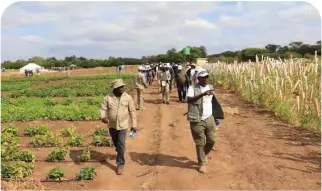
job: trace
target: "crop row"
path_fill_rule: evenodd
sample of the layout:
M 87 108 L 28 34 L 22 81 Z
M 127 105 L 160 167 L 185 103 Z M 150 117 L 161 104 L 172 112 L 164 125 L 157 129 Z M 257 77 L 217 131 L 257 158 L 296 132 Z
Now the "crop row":
M 124 73 L 125 74 L 108 74 L 89 76 L 46 76 L 42 76 L 24 77 L 7 78 L 1 79 L 2 83 L 7 82 L 15 83 L 16 82 L 27 82 L 34 81 L 45 82 L 61 80 L 69 79 L 72 80 L 89 80 L 108 79 L 114 79 L 118 78 L 127 79 L 132 78 L 133 75 Z
M 9 98 L 2 98 L 1 102 L 2 102 L 1 112 L 2 116 L 1 118 L 1 122 L 20 121 L 27 121 L 43 119 L 56 120 L 67 120 L 71 121 L 88 120 L 99 120 L 99 110 L 100 104 L 102 100 L 102 95 L 101 97 L 87 98 L 82 98 L 77 101 L 73 98 L 69 98 L 62 100 L 56 100 L 52 98 L 23 98 L 25 97 L 15 99 Z
M 1 174 L 1 178 L 22 178 L 31 174 L 34 168 L 35 162 L 35 154 L 28 150 L 20 150 L 19 145 L 20 137 L 18 137 L 18 128 L 12 125 L 8 125 L 2 129 L 1 138 L 1 157 L 2 155 Z M 70 149 L 70 146 L 80 146 L 79 144 L 66 146 L 63 145 L 65 139 L 68 143 L 76 137 L 76 128 L 74 127 L 65 128 L 60 130 L 58 136 L 53 136 L 53 134 L 49 132 L 48 126 L 42 125 L 29 127 L 24 130 L 24 136 L 33 136 L 31 143 L 34 146 L 47 146 L 42 143 L 50 143 L 55 147 L 48 155 L 46 159 L 47 162 L 52 162 L 63 161 Z M 93 131 L 91 134 L 93 138 L 93 146 L 106 146 L 110 147 L 113 146 L 111 138 L 108 135 L 107 129 L 100 128 Z M 88 167 L 84 167 L 76 177 L 77 180 L 91 180 L 96 174 L 94 168 Z M 53 180 L 59 179 L 64 175 L 63 169 L 57 167 L 51 170 L 46 179 Z M 78 162 L 88 162 L 91 158 L 89 149 L 87 147 L 79 156 L 77 156 Z
M 104 95 L 111 90 L 110 87 L 111 80 L 107 81 L 108 80 L 82 80 L 80 81 L 70 81 L 66 83 L 54 86 L 44 87 L 32 89 L 25 89 L 14 91 L 10 94 L 9 93 L 9 97 L 14 98 L 25 96 L 28 97 L 63 97 L 76 96 L 80 97 L 89 96 L 93 96 Z M 126 79 L 128 80 L 124 80 L 125 84 L 130 84 L 130 80 Z M 127 91 L 131 91 L 131 86 L 129 86 Z
M 1 86 L 1 91 L 5 91 L 20 90 L 28 89 L 30 87 L 31 83 L 29 82 L 22 82 L 18 83 L 2 83 Z

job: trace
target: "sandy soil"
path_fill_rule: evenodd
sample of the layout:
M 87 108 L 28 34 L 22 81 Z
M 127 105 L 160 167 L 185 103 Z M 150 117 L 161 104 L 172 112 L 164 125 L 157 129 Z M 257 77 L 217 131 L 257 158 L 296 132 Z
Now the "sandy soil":
M 37 160 L 34 173 L 27 179 L 39 179 L 47 189 L 66 190 L 76 189 L 89 190 L 106 190 L 110 189 L 121 190 L 197 190 L 233 190 L 265 190 L 281 189 L 288 190 L 321 190 L 321 177 L 320 166 L 321 162 L 320 137 L 304 130 L 287 124 L 277 119 L 270 113 L 257 108 L 245 102 L 237 96 L 224 89 L 217 88 L 215 92 L 225 111 L 225 120 L 221 121 L 216 140 L 216 150 L 211 152 L 206 174 L 201 174 L 197 171 L 195 146 L 190 131 L 188 122 L 183 114 L 187 111 L 187 105 L 183 103 L 178 103 L 177 92 L 172 91 L 170 105 L 162 104 L 161 95 L 157 93 L 156 86 L 147 88 L 145 95 L 145 105 L 146 109 L 138 113 L 138 124 L 141 129 L 132 140 L 129 136 L 127 140 L 125 173 L 119 177 L 115 173 L 115 150 L 111 148 L 91 148 L 92 159 L 88 163 L 76 164 L 74 159 L 82 148 L 73 148 L 71 153 L 66 157 L 66 161 L 58 163 L 48 163 L 43 161 L 51 148 L 31 149 L 35 152 Z M 21 127 L 20 134 L 26 126 L 33 124 L 48 124 L 54 132 L 64 127 L 72 125 L 77 126 L 77 134 L 86 134 L 98 127 L 103 127 L 102 123 L 96 121 L 92 122 L 84 121 L 73 122 L 63 121 L 35 121 L 31 122 L 16 122 L 12 123 Z M 90 166 L 95 167 L 98 175 L 95 180 L 82 182 L 73 181 L 81 166 Z M 65 181 L 58 183 L 44 181 L 48 172 L 58 165 L 66 169 Z M 27 144 L 29 139 L 25 139 L 22 143 Z

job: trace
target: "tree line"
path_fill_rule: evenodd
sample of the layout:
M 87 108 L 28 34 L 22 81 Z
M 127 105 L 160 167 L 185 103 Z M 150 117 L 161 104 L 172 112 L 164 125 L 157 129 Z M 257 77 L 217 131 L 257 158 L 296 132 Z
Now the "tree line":
M 198 58 L 208 58 L 208 62 L 224 61 L 228 62 L 239 61 L 249 61 L 247 60 L 255 61 L 256 55 L 262 55 L 278 59 L 287 59 L 292 55 L 293 58 L 314 58 L 315 51 L 317 51 L 318 55 L 321 55 L 321 41 L 317 41 L 316 44 L 305 44 L 302 42 L 296 41 L 286 45 L 267 44 L 264 48 L 248 48 L 238 51 L 227 51 L 217 54 L 208 54 L 205 46 L 190 46 L 190 55 L 184 55 L 184 49 L 178 50 L 174 48 L 169 49 L 166 53 L 148 56 L 144 56 L 140 59 L 136 58 L 109 57 L 108 59 L 90 59 L 82 57 L 71 56 L 67 56 L 63 59 L 58 59 L 54 57 L 44 58 L 37 56 L 32 57 L 27 60 L 5 61 L 2 64 L 2 68 L 13 69 L 18 69 L 29 63 L 35 63 L 46 68 L 55 67 L 61 67 L 75 65 L 82 68 L 105 67 L 110 67 L 122 65 L 138 65 L 148 63 L 157 63 L 161 62 L 180 63 L 188 61 L 193 62 Z

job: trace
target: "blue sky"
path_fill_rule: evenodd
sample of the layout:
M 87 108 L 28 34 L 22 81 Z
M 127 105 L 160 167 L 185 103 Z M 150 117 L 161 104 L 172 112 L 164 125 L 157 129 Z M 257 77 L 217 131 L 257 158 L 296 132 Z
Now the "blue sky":
M 1 61 L 8 60 L 27 59 L 33 56 L 47 57 L 52 56 L 59 58 L 72 55 L 94 58 L 108 58 L 109 56 L 138 57 L 159 53 L 163 53 L 170 48 L 182 49 L 186 45 L 198 46 L 205 45 L 209 53 L 218 53 L 228 50 L 237 50 L 248 47 L 263 47 L 269 43 L 286 45 L 292 41 L 302 41 L 308 43 L 314 43 L 321 39 L 321 22 L 319 13 L 313 6 L 304 2 L 17 2 L 8 7 L 2 15 L 2 28 Z

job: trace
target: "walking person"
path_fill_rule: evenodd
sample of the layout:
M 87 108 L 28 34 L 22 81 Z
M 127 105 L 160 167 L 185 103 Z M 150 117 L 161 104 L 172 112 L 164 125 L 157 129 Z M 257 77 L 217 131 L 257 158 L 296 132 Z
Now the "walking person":
M 152 85 L 153 77 L 152 69 L 151 68 L 148 72 L 148 83 L 150 87 Z
M 209 75 L 204 69 L 203 71 L 198 72 L 197 76 L 198 80 L 198 83 L 194 84 L 189 87 L 187 95 L 188 103 L 188 113 L 187 117 L 190 123 L 190 127 L 193 139 L 195 143 L 199 167 L 199 173 L 206 173 L 207 156 L 212 149 L 215 142 L 214 138 L 214 134 L 215 120 L 213 116 L 212 100 L 213 96 L 213 86 L 207 82 Z
M 161 81 L 162 68 L 163 66 L 161 63 L 158 67 L 159 71 L 158 69 L 156 75 L 157 73 L 156 77 L 157 75 L 158 88 L 158 92 L 162 93 L 161 90 L 162 90 Z
M 185 101 L 186 97 L 186 82 L 188 81 L 188 77 L 184 71 L 183 70 L 182 72 L 182 67 L 183 66 L 179 65 L 176 70 L 175 79 L 178 92 L 179 102 L 181 103 Z M 180 79 L 180 78 L 184 78 L 185 79 Z M 183 74 L 181 73 L 183 72 Z
M 164 65 L 162 68 L 162 72 L 160 76 L 161 86 L 161 91 L 162 95 L 163 103 L 168 104 L 169 104 L 169 89 L 171 76 L 168 70 L 168 66 Z
M 103 123 L 107 124 L 113 143 L 116 148 L 117 156 L 116 160 L 117 166 L 116 171 L 117 175 L 123 174 L 125 162 L 125 142 L 127 131 L 129 128 L 135 132 L 136 132 L 137 122 L 135 106 L 133 101 L 130 95 L 125 92 L 125 88 L 126 84 L 121 79 L 117 79 L 112 82 L 112 86 L 113 92 L 105 96 L 101 104 L 100 113 L 100 118 Z
M 171 65 L 170 64 L 170 63 L 167 64 L 168 70 L 169 72 L 171 77 L 169 83 L 169 89 L 170 93 L 172 90 L 172 86 L 174 82 L 175 74 L 173 69 Z
M 134 76 L 133 79 L 134 88 L 135 87 L 137 91 L 137 105 L 136 109 L 139 110 L 144 109 L 143 105 L 144 101 L 144 95 L 143 97 L 144 89 L 145 88 L 147 88 L 147 84 L 145 80 L 145 77 L 143 73 L 144 72 L 142 66 L 139 66 L 138 71 Z

